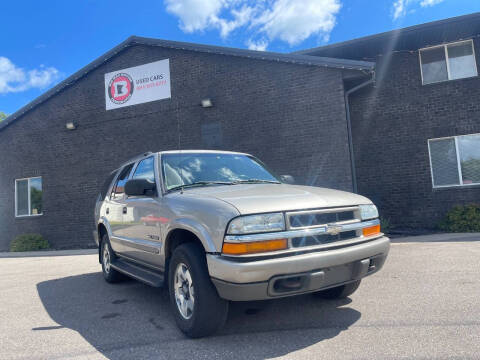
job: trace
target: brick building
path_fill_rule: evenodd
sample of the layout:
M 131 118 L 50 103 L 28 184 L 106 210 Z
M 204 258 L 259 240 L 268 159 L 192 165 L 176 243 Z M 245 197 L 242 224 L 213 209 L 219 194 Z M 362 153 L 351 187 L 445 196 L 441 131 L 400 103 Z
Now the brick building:
M 376 63 L 375 82 L 358 90 L 350 96 L 350 106 L 358 192 L 370 198 L 377 204 L 383 217 L 388 218 L 394 226 L 408 228 L 435 228 L 449 209 L 458 204 L 480 203 L 480 80 L 477 69 L 480 56 L 480 13 L 468 15 L 425 24 L 300 52 L 304 54 L 371 61 Z
M 0 126 L 0 151 L 3 155 L 0 176 L 0 250 L 5 250 L 16 235 L 24 233 L 40 233 L 57 248 L 85 247 L 93 244 L 92 234 L 94 201 L 107 174 L 128 159 L 147 151 L 201 148 L 214 149 L 218 148 L 253 153 L 280 173 L 293 174 L 299 182 L 350 190 L 352 182 L 344 99 L 344 80 L 360 78 L 373 71 L 374 64 L 369 62 L 322 58 L 309 56 L 266 53 L 132 37 L 6 119 Z M 106 110 L 105 74 L 169 58 L 171 98 Z M 202 101 L 208 99 L 213 106 L 201 107 Z
M 479 159 L 480 138 L 472 134 L 480 133 L 478 96 L 480 91 L 475 55 L 479 48 L 480 14 L 474 14 L 290 54 L 279 54 L 132 37 L 7 118 L 0 126 L 0 151 L 3 155 L 0 174 L 0 250 L 7 250 L 10 242 L 16 235 L 24 233 L 42 233 L 56 249 L 92 246 L 93 205 L 100 186 L 108 173 L 127 159 L 146 151 L 201 148 L 249 152 L 262 159 L 278 173 L 293 175 L 299 183 L 364 193 L 378 204 L 382 215 L 395 226 L 432 228 L 453 204 L 480 201 L 480 178 L 475 161 Z M 106 110 L 109 100 L 105 74 L 169 59 L 170 98 Z

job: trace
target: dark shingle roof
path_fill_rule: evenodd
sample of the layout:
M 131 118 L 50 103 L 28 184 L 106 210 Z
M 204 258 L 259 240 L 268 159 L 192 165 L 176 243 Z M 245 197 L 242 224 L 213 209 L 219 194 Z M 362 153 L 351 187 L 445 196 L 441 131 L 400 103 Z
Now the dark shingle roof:
M 369 72 L 374 71 L 375 63 L 371 62 L 304 55 L 278 53 L 249 50 L 216 46 L 172 41 L 157 39 L 132 36 L 81 69 L 16 112 L 12 114 L 0 123 L 0 131 L 30 110 L 54 96 L 86 75 L 128 47 L 138 45 L 157 46 L 167 48 L 192 51 L 261 60 L 283 62 L 304 65 L 326 67 L 332 68 L 365 71 Z
M 291 54 L 300 55 L 339 57 L 349 59 L 374 59 L 376 55 L 392 51 L 415 51 L 419 49 L 433 45 L 471 38 L 477 36 L 480 32 L 480 12 L 449 18 L 377 34 L 355 39 L 314 48 L 294 52 Z

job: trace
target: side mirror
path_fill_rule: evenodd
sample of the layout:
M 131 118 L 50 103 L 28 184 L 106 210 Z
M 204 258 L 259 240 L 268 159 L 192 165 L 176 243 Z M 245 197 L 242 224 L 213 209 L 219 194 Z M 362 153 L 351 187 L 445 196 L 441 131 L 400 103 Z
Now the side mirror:
M 293 176 L 289 175 L 281 175 L 280 177 L 282 182 L 288 184 L 294 184 L 295 182 L 295 180 Z
M 125 194 L 128 196 L 139 196 L 152 195 L 156 189 L 155 183 L 150 180 L 146 179 L 133 179 L 126 182 L 125 187 Z

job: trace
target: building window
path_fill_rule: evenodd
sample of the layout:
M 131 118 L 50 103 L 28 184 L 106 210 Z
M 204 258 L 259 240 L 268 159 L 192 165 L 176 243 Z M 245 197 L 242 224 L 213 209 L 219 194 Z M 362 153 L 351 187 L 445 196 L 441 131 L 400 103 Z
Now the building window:
M 433 188 L 456 186 L 467 186 L 480 184 L 480 133 L 473 135 L 468 135 L 437 139 L 428 140 L 432 177 Z
M 42 199 L 43 195 L 42 186 L 42 178 L 40 177 L 33 178 L 19 179 L 15 181 L 15 193 L 16 215 L 17 217 L 32 216 L 42 215 Z
M 473 77 L 478 75 L 473 43 L 471 40 L 443 45 L 420 50 L 420 58 L 422 79 L 423 85 L 439 82 L 464 78 Z

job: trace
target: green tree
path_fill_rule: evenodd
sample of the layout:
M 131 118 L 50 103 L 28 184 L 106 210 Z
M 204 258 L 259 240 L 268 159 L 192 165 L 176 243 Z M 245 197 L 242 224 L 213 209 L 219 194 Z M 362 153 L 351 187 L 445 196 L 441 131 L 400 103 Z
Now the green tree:
M 7 118 L 8 115 L 1 111 L 0 112 L 0 122 L 4 120 L 6 118 Z

